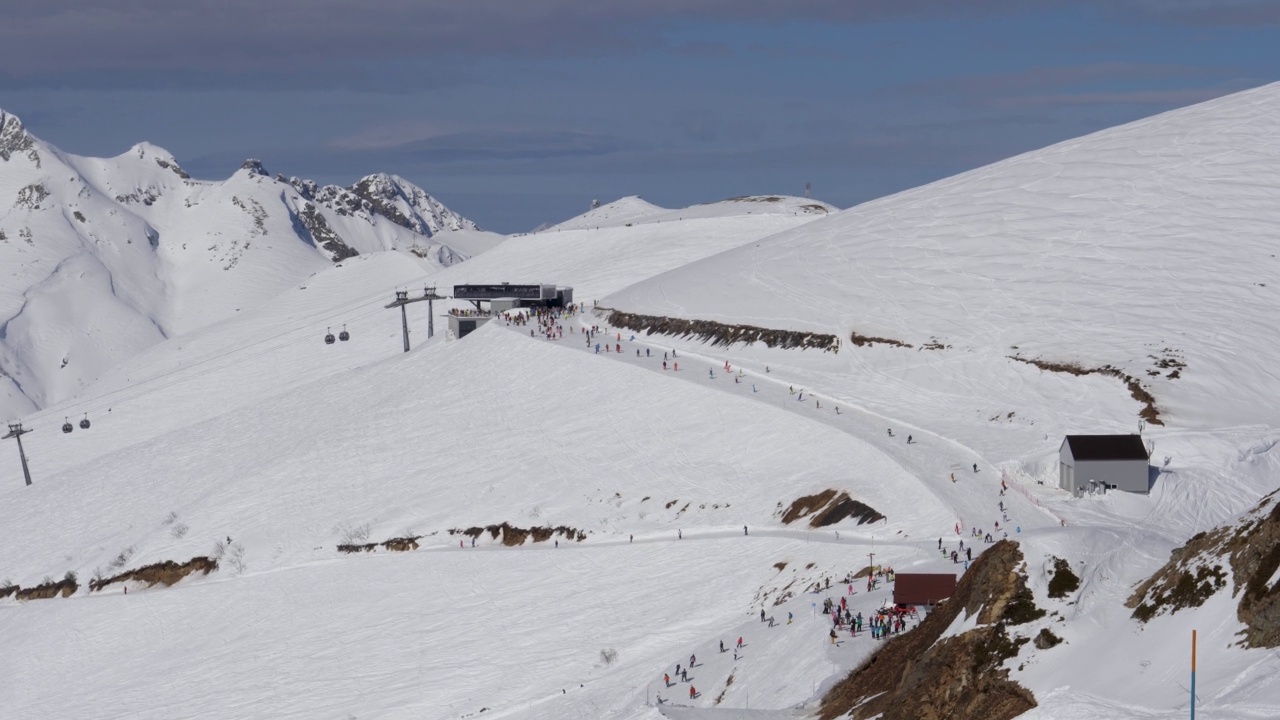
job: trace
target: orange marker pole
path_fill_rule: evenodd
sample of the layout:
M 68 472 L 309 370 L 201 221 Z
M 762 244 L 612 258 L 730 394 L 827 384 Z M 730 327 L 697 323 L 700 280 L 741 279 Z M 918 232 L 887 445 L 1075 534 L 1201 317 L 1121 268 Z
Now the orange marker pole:
M 1190 714 L 1191 720 L 1195 719 L 1195 707 L 1196 697 L 1195 690 L 1196 668 L 1196 645 L 1197 631 L 1193 629 L 1192 634 L 1191 663 L 1191 691 Z

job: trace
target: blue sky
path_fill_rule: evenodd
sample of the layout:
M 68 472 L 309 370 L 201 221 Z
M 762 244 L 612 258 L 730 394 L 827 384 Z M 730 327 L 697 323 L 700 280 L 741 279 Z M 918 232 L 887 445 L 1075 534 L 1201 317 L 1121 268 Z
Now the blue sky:
M 21 117 L 33 133 L 73 153 L 114 156 L 142 139 L 166 147 L 197 177 L 225 178 L 247 157 L 259 157 L 270 172 L 345 184 L 378 170 L 402 174 L 486 228 L 511 233 L 578 214 L 591 202 L 637 193 L 660 205 L 680 206 L 744 194 L 801 192 L 810 181 L 817 197 L 845 207 L 1078 135 L 1280 79 L 1280 0 L 951 1 L 759 0 L 375 0 L 359 4 L 336 0 L 104 0 L 14 0 L 0 28 L 0 107 Z

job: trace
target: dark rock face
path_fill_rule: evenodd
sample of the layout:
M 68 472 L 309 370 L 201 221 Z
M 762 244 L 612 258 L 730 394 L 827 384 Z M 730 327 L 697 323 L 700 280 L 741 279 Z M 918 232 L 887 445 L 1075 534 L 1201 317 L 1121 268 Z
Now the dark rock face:
M 33 139 L 25 130 L 19 118 L 0 111 L 0 160 L 8 161 L 15 155 L 26 154 L 29 159 L 39 165 L 39 157 L 34 147 Z
M 823 699 L 819 715 L 824 720 L 850 716 L 856 720 L 878 717 L 887 720 L 937 720 L 965 718 L 1009 720 L 1037 706 L 1032 692 L 1008 679 L 1008 671 L 1002 667 L 1030 639 L 1008 633 L 1010 628 L 1043 616 L 1044 612 L 1035 607 L 1021 570 L 1024 558 L 1017 544 L 1003 539 L 981 554 L 958 583 L 954 596 L 938 606 L 918 627 L 885 643 L 864 665 L 836 684 Z M 979 626 L 971 631 L 939 640 L 962 611 L 967 619 L 977 613 Z
M 1280 648 L 1280 583 L 1268 584 L 1280 566 L 1280 503 L 1277 490 L 1263 498 L 1256 506 L 1237 521 L 1194 536 L 1183 546 L 1173 551 L 1170 559 L 1162 568 L 1141 584 L 1125 604 L 1134 610 L 1133 617 L 1144 622 L 1154 617 L 1201 605 L 1227 585 L 1224 566 L 1229 564 L 1234 584 L 1231 596 L 1239 598 L 1237 617 L 1246 626 L 1241 644 L 1253 648 Z
M 315 244 L 329 252 L 335 263 L 359 254 L 356 250 L 347 245 L 340 235 L 330 227 L 324 217 L 312 203 L 306 203 L 298 214 L 298 220 L 310 234 Z

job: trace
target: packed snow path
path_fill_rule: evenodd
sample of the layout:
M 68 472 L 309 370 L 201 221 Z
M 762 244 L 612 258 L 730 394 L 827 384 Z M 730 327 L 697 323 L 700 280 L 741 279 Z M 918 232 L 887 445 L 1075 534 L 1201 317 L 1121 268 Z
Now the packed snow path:
M 864 408 L 848 398 L 821 389 L 816 393 L 772 372 L 747 371 L 721 360 L 697 352 L 676 351 L 659 343 L 660 338 L 605 327 L 594 314 L 586 313 L 559 318 L 560 332 L 547 333 L 537 328 L 537 320 L 531 318 L 528 325 L 513 324 L 509 327 L 532 340 L 540 340 L 671 375 L 688 382 L 710 383 L 720 390 L 767 403 L 843 431 L 876 448 L 912 474 L 955 513 L 952 526 L 936 528 L 940 537 L 968 537 L 973 527 L 992 534 L 993 539 L 1061 525 L 1061 519 L 1017 492 L 1001 492 L 1002 471 L 961 443 Z M 588 334 L 594 324 L 600 327 L 598 332 Z

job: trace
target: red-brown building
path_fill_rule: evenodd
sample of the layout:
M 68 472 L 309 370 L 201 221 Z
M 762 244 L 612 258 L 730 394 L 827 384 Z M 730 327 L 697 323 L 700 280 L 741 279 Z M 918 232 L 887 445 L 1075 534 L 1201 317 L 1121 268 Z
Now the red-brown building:
M 894 600 L 895 604 L 932 606 L 954 594 L 956 584 L 956 575 L 946 573 L 897 573 L 894 585 Z

